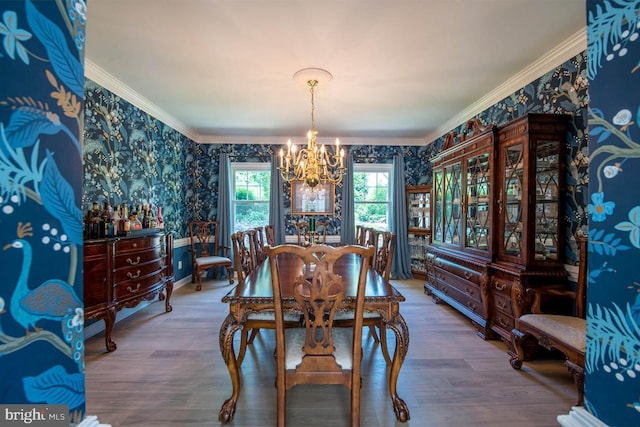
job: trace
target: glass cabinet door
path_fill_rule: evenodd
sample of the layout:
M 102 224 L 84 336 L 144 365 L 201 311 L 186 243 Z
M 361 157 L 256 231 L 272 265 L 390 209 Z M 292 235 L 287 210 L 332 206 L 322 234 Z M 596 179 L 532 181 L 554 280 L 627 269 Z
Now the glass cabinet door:
M 440 169 L 434 173 L 433 192 L 433 221 L 432 238 L 434 241 L 443 242 L 443 194 L 444 176 L 442 171 Z
M 427 191 L 422 192 L 412 192 L 408 194 L 408 208 L 409 214 L 408 227 L 413 228 L 430 229 L 430 222 L 431 194 Z
M 501 246 L 501 252 L 506 255 L 520 258 L 523 253 L 523 206 L 522 195 L 524 187 L 523 179 L 524 165 L 524 145 L 521 143 L 508 146 L 504 148 L 503 156 L 504 160 L 504 181 L 502 184 L 502 190 L 500 208 L 502 209 L 501 216 L 502 230 L 503 232 Z
M 558 246 L 559 226 L 558 222 L 559 214 L 559 154 L 560 150 L 559 141 L 538 141 L 536 152 L 535 188 L 536 196 L 535 212 L 536 216 L 535 223 L 535 246 L 534 251 L 536 260 L 559 259 Z
M 462 193 L 461 166 L 459 162 L 445 168 L 445 175 L 444 179 L 445 183 L 444 196 L 445 196 L 444 217 L 444 242 L 453 245 L 461 245 L 461 224 L 462 220 L 461 197 Z
M 488 152 L 472 157 L 467 160 L 466 188 L 466 205 L 465 209 L 466 219 L 466 234 L 465 247 L 484 251 L 488 251 L 489 247 L 491 218 L 490 213 L 490 201 L 489 197 L 490 193 L 490 156 Z

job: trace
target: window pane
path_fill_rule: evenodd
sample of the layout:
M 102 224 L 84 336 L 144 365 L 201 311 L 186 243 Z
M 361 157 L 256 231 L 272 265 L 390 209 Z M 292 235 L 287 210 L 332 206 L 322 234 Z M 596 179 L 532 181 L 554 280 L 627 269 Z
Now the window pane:
M 269 200 L 270 196 L 270 171 L 256 171 L 236 170 L 234 178 L 235 185 L 234 192 L 236 200 Z
M 371 166 L 367 164 L 368 171 L 358 171 L 356 166 L 354 173 L 354 211 L 356 225 L 361 225 L 375 228 L 379 230 L 389 230 L 390 206 L 390 173 L 387 171 L 375 171 L 371 170 Z M 381 169 L 389 169 L 382 165 Z
M 269 202 L 251 202 L 237 202 L 235 205 L 235 222 L 233 227 L 235 231 L 245 230 L 268 224 L 269 214 Z
M 233 232 L 244 230 L 266 225 L 269 219 L 270 185 L 270 165 L 267 163 L 262 164 L 250 163 L 236 163 L 232 165 L 233 172 L 232 193 L 234 197 L 232 201 L 233 221 Z

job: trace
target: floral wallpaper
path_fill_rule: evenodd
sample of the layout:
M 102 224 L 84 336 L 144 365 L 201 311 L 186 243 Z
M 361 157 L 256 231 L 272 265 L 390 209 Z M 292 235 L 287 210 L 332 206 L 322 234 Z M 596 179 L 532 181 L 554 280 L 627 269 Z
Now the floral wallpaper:
M 85 88 L 85 110 L 83 162 L 84 166 L 84 188 L 82 203 L 85 214 L 95 200 L 101 205 L 107 199 L 113 207 L 127 203 L 129 207 L 141 204 L 151 204 L 155 207 L 161 206 L 166 230 L 181 236 L 186 236 L 186 224 L 190 218 L 189 214 L 195 204 L 194 191 L 203 180 L 187 173 L 187 162 L 192 156 L 195 144 L 190 139 L 88 79 Z
M 0 50 L 0 236 L 2 275 L 0 289 L 0 402 L 19 404 L 68 404 L 70 425 L 74 425 L 83 419 L 85 407 L 82 281 L 81 138 L 84 92 L 84 35 L 86 6 L 84 0 L 5 0 L 0 3 L 0 36 L 3 42 Z
M 640 425 L 640 277 L 637 265 L 640 258 L 640 193 L 634 187 L 640 179 L 640 42 L 640 0 L 590 0 L 588 4 L 588 75 L 590 83 L 589 133 L 589 197 L 587 209 L 589 220 L 589 265 L 585 397 L 585 406 L 601 420 L 611 426 Z

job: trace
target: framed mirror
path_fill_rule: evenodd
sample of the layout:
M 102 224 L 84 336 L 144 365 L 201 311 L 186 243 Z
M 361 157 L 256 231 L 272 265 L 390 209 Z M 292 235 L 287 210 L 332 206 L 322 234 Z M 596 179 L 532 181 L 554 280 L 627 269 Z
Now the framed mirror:
M 335 185 L 330 183 L 320 184 L 313 188 L 309 187 L 302 181 L 293 181 L 291 184 L 291 214 L 308 215 L 322 215 L 333 214 L 335 209 Z

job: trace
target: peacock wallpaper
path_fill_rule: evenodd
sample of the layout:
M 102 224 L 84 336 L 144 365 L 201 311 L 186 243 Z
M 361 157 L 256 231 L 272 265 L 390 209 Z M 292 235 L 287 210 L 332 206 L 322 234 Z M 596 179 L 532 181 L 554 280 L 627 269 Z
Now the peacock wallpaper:
M 640 193 L 637 188 L 640 174 L 640 0 L 593 0 L 587 2 L 588 21 L 587 25 L 589 93 L 589 231 L 588 254 L 589 263 L 585 397 L 585 406 L 601 420 L 612 426 L 640 425 L 640 278 L 638 264 L 640 257 Z
M 3 41 L 0 52 L 0 198 L 0 258 L 3 272 L 0 284 L 0 403 L 68 404 L 70 424 L 80 423 L 85 411 L 82 279 L 82 214 L 80 209 L 82 185 L 81 144 L 84 98 L 84 36 L 86 3 L 81 0 L 3 0 L 0 4 L 0 35 Z

